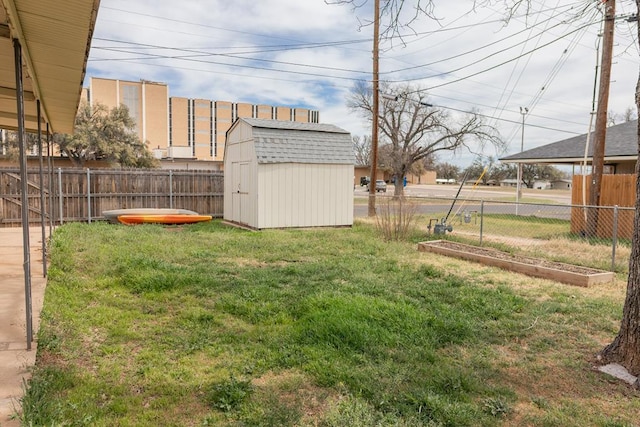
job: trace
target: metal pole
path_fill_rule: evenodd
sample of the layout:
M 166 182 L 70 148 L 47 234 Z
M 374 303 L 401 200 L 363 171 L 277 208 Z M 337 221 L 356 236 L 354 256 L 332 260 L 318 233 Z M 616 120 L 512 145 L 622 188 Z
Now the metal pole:
M 522 196 L 522 185 L 523 171 L 523 167 L 522 163 L 518 163 L 517 178 L 517 183 L 516 206 L 516 217 L 519 213 L 519 203 Z M 528 113 L 528 108 L 524 107 L 520 107 L 520 112 L 522 116 L 521 139 L 521 148 L 520 152 L 523 153 L 524 143 L 524 139 L 525 117 L 526 113 Z
M 13 39 L 16 87 L 17 114 L 19 153 L 20 163 L 22 215 L 23 245 L 25 296 L 26 324 L 26 340 L 27 350 L 31 350 L 33 338 L 32 311 L 31 284 L 30 257 L 29 224 L 29 210 L 26 149 L 25 145 L 26 141 L 24 117 L 24 93 L 22 71 L 22 63 L 21 46 L 19 40 Z
M 615 264 L 616 252 L 617 242 L 618 222 L 618 218 L 619 212 L 618 205 L 615 205 L 614 208 L 613 229 L 612 232 L 612 252 L 611 271 L 615 273 Z
M 40 101 L 39 98 L 36 102 L 37 110 L 38 131 L 37 129 L 38 140 L 39 174 L 40 208 L 41 223 L 42 255 L 43 278 L 47 276 L 47 266 L 46 237 L 45 218 L 46 214 L 44 193 L 43 160 L 42 140 L 41 117 L 41 110 Z
M 88 223 L 91 223 L 91 215 L 92 217 L 91 208 L 91 192 L 90 188 L 91 184 L 90 174 L 90 170 L 88 167 L 86 171 L 87 175 L 87 207 Z
M 481 200 L 480 209 L 480 238 L 479 245 L 482 246 L 483 234 L 483 223 L 484 215 L 483 217 L 484 209 L 484 200 Z
M 61 168 L 58 168 L 58 181 L 59 191 L 58 195 L 59 203 L 59 222 L 61 226 L 63 223 L 63 196 L 62 187 Z

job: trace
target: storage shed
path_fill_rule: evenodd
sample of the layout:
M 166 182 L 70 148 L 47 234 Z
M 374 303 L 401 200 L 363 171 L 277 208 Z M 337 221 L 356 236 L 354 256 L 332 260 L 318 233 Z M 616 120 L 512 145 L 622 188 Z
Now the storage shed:
M 224 219 L 256 229 L 298 227 L 349 226 L 353 225 L 353 195 L 354 155 L 350 133 L 333 125 L 244 118 L 239 118 L 227 132 L 224 159 Z

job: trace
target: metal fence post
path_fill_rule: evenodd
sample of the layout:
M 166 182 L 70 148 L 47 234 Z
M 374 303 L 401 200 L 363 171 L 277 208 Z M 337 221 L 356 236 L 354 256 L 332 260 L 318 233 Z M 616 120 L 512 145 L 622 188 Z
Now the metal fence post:
M 169 208 L 173 208 L 173 176 L 171 168 L 169 171 L 169 193 L 170 201 L 169 199 L 170 204 Z
M 63 217 L 63 202 L 62 181 L 62 172 L 61 168 L 58 168 L 58 174 L 59 196 L 59 220 L 61 226 L 64 222 Z
M 479 245 L 482 246 L 483 234 L 483 226 L 484 214 L 483 216 L 484 210 L 484 200 L 481 200 L 480 205 L 480 236 Z
M 88 223 L 91 223 L 92 216 L 91 207 L 91 192 L 90 187 L 91 185 L 90 170 L 88 167 L 86 171 L 87 173 L 87 209 Z
M 612 235 L 612 250 L 611 271 L 615 273 L 615 267 L 616 249 L 617 243 L 618 221 L 618 205 L 615 205 L 614 208 L 613 226 Z

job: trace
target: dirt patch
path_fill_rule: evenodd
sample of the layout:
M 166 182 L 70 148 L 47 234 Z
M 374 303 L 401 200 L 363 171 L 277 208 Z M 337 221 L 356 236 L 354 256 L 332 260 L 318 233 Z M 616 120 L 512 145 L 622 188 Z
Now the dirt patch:
M 256 388 L 258 392 L 258 400 L 262 400 L 277 399 L 282 407 L 286 408 L 290 408 L 300 412 L 305 425 L 316 425 L 332 403 L 338 400 L 339 396 L 335 391 L 316 386 L 305 374 L 295 371 L 290 370 L 276 373 L 272 372 L 265 373 L 262 377 L 253 379 L 252 383 Z

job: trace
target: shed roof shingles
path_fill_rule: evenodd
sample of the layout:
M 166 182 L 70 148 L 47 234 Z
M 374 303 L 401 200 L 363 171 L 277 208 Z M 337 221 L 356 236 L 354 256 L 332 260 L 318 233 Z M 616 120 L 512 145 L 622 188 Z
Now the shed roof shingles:
M 327 164 L 354 164 L 354 158 L 352 140 L 348 132 L 338 127 L 328 124 L 304 123 L 256 119 L 241 119 L 251 125 L 258 163 L 304 163 Z

